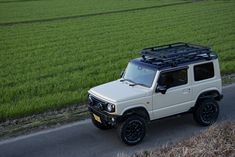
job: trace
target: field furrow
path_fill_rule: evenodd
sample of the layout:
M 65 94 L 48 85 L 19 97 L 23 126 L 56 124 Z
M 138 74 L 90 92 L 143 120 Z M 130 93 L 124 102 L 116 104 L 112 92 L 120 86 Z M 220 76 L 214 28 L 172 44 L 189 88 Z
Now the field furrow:
M 0 23 L 12 23 L 13 25 L 0 25 L 0 117 L 0 121 L 41 112 L 66 106 L 76 103 L 84 103 L 86 99 L 87 90 L 92 87 L 118 78 L 120 73 L 125 67 L 129 60 L 139 56 L 138 52 L 145 47 L 152 46 L 180 41 L 190 42 L 209 46 L 217 53 L 220 59 L 221 70 L 223 74 L 231 73 L 235 73 L 235 18 L 234 1 L 205 1 L 176 5 L 173 3 L 181 3 L 186 1 L 180 1 L 166 0 L 168 1 L 143 0 L 137 1 L 93 0 L 93 4 L 97 3 L 97 6 L 91 5 L 91 0 L 86 1 L 78 0 L 79 1 L 71 0 L 66 1 L 62 0 L 38 1 L 12 0 L 6 1 L 0 0 Z M 40 9 L 34 12 L 29 7 L 43 6 L 47 4 L 47 8 Z M 53 11 L 50 10 L 54 3 L 58 8 Z M 59 19 L 54 21 L 49 21 L 43 22 L 44 19 Z M 92 15 L 100 12 L 104 12 L 104 14 L 97 16 Z M 22 21 L 36 21 L 36 23 L 32 22 L 23 23 Z M 78 18 L 60 18 L 69 16 Z M 74 5 L 80 5 L 81 10 L 77 10 L 78 6 Z M 99 2 L 103 2 L 103 7 Z M 81 16 L 86 14 L 91 16 Z M 25 5 L 25 9 L 21 8 Z

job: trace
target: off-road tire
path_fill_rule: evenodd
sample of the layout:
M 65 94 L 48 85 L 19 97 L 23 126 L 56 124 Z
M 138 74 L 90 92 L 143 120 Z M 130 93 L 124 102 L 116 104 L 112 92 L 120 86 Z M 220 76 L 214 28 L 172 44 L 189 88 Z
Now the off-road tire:
M 141 117 L 136 115 L 133 115 L 129 117 L 118 126 L 118 132 L 119 136 L 124 143 L 128 145 L 135 145 L 141 142 L 143 139 L 145 135 L 146 131 L 146 123 L 145 119 Z
M 199 101 L 195 110 L 193 114 L 194 120 L 199 124 L 203 126 L 208 126 L 216 122 L 217 119 L 219 114 L 219 107 L 217 102 L 213 99 L 204 99 L 206 100 Z

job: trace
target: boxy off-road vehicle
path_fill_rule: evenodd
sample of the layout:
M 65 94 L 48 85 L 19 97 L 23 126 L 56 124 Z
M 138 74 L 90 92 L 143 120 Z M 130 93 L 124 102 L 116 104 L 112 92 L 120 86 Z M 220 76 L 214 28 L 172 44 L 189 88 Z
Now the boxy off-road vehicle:
M 121 139 L 125 144 L 134 145 L 142 141 L 145 135 L 147 122 L 154 120 L 179 114 L 191 112 L 196 122 L 203 126 L 207 126 L 213 124 L 217 119 L 219 112 L 219 107 L 217 101 L 222 100 L 222 87 L 219 64 L 217 55 L 209 48 L 181 42 L 172 44 L 154 47 L 146 48 L 140 52 L 141 57 L 129 61 L 128 66 L 122 74 L 120 79 L 104 84 L 100 85 L 89 90 L 88 101 L 88 106 L 93 124 L 100 129 L 109 129 L 114 127 L 117 128 Z

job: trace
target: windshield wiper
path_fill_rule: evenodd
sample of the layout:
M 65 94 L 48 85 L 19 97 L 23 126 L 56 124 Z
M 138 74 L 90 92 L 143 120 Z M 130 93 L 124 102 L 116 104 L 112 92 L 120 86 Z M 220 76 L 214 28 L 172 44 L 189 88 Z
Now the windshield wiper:
M 127 81 L 132 83 L 135 84 L 135 82 L 129 79 L 126 79 L 124 78 L 120 80 L 120 82 Z
M 141 83 L 137 83 L 129 79 L 122 78 L 120 81 L 120 82 L 127 81 L 132 83 L 130 84 L 129 85 L 129 86 L 133 86 L 138 85 L 148 87 L 147 85 Z
M 129 84 L 129 86 L 133 86 L 138 85 L 148 87 L 147 85 L 140 83 L 132 83 L 134 84 Z

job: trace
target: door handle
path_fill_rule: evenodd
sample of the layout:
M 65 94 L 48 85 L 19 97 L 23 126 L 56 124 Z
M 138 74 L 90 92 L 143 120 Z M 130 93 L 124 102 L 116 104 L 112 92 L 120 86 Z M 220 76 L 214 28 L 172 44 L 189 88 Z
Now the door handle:
M 188 89 L 183 89 L 183 94 L 189 94 L 191 90 L 190 88 L 186 88 Z

